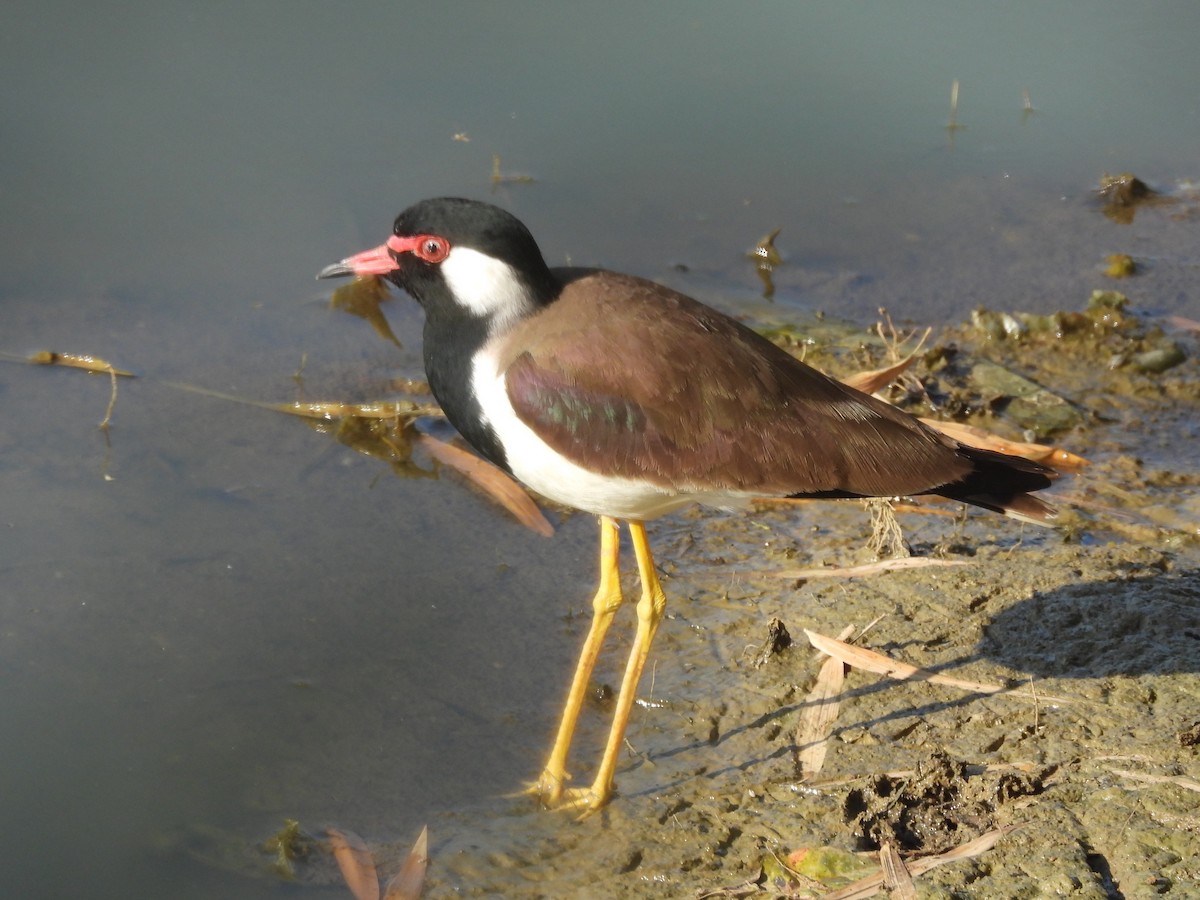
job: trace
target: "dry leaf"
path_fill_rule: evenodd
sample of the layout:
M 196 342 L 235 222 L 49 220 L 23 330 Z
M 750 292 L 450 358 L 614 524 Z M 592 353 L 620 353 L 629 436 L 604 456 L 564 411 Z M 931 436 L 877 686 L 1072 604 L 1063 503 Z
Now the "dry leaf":
M 795 742 L 797 746 L 796 761 L 799 776 L 803 779 L 810 779 L 820 772 L 827 753 L 829 736 L 840 707 L 840 696 L 844 682 L 845 665 L 841 660 L 831 657 L 822 664 L 816 683 L 806 699 L 807 709 L 797 729 Z
M 921 680 L 960 688 L 974 692 L 992 694 L 1007 690 L 1006 686 L 961 680 L 931 672 L 894 659 L 878 652 L 851 645 L 805 629 L 806 634 L 814 647 L 854 667 L 898 680 Z
M 384 900 L 418 900 L 422 891 L 428 860 L 428 827 L 424 826 L 401 870 L 387 885 Z
M 1009 689 L 1003 685 L 976 682 L 954 678 L 925 670 L 896 660 L 884 654 L 851 645 L 809 630 L 804 630 L 813 647 L 823 652 L 841 660 L 851 667 L 868 671 L 898 680 L 917 680 L 954 687 L 976 693 L 991 694 L 1006 693 L 1012 696 L 1065 704 L 1071 703 L 1071 699 Z
M 889 891 L 889 896 L 898 900 L 916 900 L 917 893 L 910 873 L 894 844 L 885 841 L 880 847 L 880 860 L 883 877 L 883 886 Z
M 828 748 L 828 739 L 840 705 L 839 697 L 844 683 L 845 664 L 833 659 L 818 651 L 817 658 L 826 657 L 814 686 L 807 699 L 809 706 L 796 729 L 794 741 L 796 770 L 802 780 L 810 780 L 821 770 Z M 836 639 L 844 641 L 849 640 L 855 631 L 854 625 L 846 625 Z M 879 620 L 877 618 L 859 633 L 860 638 Z
M 909 875 L 915 877 L 941 865 L 978 856 L 994 847 L 997 842 L 1019 826 L 1007 826 L 986 833 L 947 852 L 939 855 L 913 860 L 907 867 Z M 839 890 L 824 896 L 821 900 L 864 900 L 877 894 L 883 885 L 885 875 L 881 872 L 858 881 Z
M 418 435 L 417 441 L 431 456 L 461 473 L 509 510 L 522 524 L 541 535 L 548 537 L 554 535 L 553 527 L 523 488 L 499 468 L 469 452 L 426 435 Z
M 1193 332 L 1200 335 L 1200 322 L 1183 316 L 1172 315 L 1167 317 L 1167 320 L 1173 327 Z
M 827 567 L 785 570 L 771 574 L 778 577 L 812 579 L 825 578 L 849 578 L 869 576 L 889 571 L 929 567 L 949 567 L 970 565 L 967 561 L 944 560 L 921 557 L 903 557 L 905 558 L 883 560 L 854 567 Z
M 344 879 L 357 900 L 379 900 L 380 895 L 379 881 L 372 854 L 360 837 L 351 832 L 328 827 L 327 832 L 329 837 L 332 851 Z
M 915 352 L 900 362 L 884 368 L 856 373 L 843 379 L 843 383 L 864 393 L 873 394 L 890 384 L 895 378 L 909 368 L 917 356 Z
M 1200 782 L 1186 777 L 1178 776 L 1159 776 L 1119 769 L 1108 769 L 1112 773 L 1135 780 L 1153 784 L 1167 783 L 1193 791 L 1200 792 Z
M 1086 459 L 1060 448 L 1033 443 L 1012 441 L 996 436 L 984 429 L 964 424 L 921 417 L 920 422 L 945 434 L 966 445 L 1022 457 L 1061 469 L 1075 471 L 1088 464 Z M 921 348 L 919 344 L 917 349 L 905 359 L 891 366 L 876 370 L 860 372 L 843 379 L 843 383 L 865 393 L 873 394 L 885 387 L 911 366 Z M 1186 320 L 1174 324 L 1186 327 Z M 922 345 L 928 334 L 928 330 L 921 340 Z
M 1088 465 L 1087 460 L 1064 449 L 1041 444 L 1012 441 L 999 437 L 984 429 L 960 423 L 932 419 L 921 417 L 920 422 L 966 445 L 1021 457 L 1065 470 L 1076 471 Z
M 948 863 L 976 857 L 993 848 L 1001 838 L 1018 829 L 1021 825 L 1011 825 L 992 830 L 945 853 L 915 861 L 909 867 L 910 874 L 918 875 L 938 866 Z

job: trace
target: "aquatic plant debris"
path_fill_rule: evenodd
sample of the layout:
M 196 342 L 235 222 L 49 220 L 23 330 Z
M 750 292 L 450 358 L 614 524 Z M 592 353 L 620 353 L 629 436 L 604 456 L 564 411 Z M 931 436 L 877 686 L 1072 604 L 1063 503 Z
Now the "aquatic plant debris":
M 433 458 L 454 470 L 511 513 L 522 525 L 544 536 L 552 536 L 554 528 L 526 491 L 506 473 L 481 457 L 416 430 L 415 419 L 442 416 L 441 408 L 435 404 L 403 400 L 350 403 L 338 401 L 297 401 L 290 403 L 276 403 L 246 399 L 182 383 L 168 383 L 176 388 L 334 425 L 333 437 L 362 453 L 385 460 L 400 475 L 428 475 L 411 461 L 411 447 L 414 442 Z
M 273 856 L 272 868 L 276 875 L 284 880 L 291 881 L 297 878 L 296 862 L 307 857 L 312 843 L 311 838 L 300 829 L 298 820 L 286 819 L 282 828 L 263 843 L 262 849 Z
M 398 348 L 402 348 L 381 308 L 381 304 L 391 297 L 389 283 L 380 276 L 360 276 L 334 289 L 330 299 L 330 308 L 346 312 L 366 321 L 378 335 Z
M 966 126 L 958 122 L 958 113 L 960 82 L 957 78 L 952 81 L 950 103 L 950 115 L 945 127 L 950 136 L 952 143 L 954 134 L 957 131 L 965 128 Z
M 792 638 L 783 621 L 777 617 L 773 617 L 767 624 L 767 636 L 758 650 L 751 659 L 750 665 L 755 668 L 760 668 L 765 665 L 773 658 L 788 649 L 792 644 Z
M 91 355 L 81 354 L 62 353 L 51 351 L 39 351 L 26 357 L 30 363 L 41 365 L 54 365 L 79 368 L 94 374 L 106 374 L 123 377 L 136 377 L 132 372 L 118 369 L 105 360 Z
M 1106 216 L 1119 224 L 1130 224 L 1134 219 L 1138 207 L 1158 198 L 1158 194 L 1139 178 L 1131 173 L 1127 172 L 1115 175 L 1105 174 L 1101 176 L 1099 186 L 1095 192 L 1103 202 L 1103 211 Z
M 1137 266 L 1135 260 L 1127 254 L 1112 254 L 1105 258 L 1106 266 L 1104 273 L 1107 277 L 1118 279 L 1132 277 L 1137 271 Z
M 760 239 L 752 251 L 747 255 L 755 264 L 755 269 L 763 285 L 763 292 L 762 296 L 766 299 L 772 299 L 775 293 L 775 287 L 772 275 L 775 268 L 782 264 L 783 258 L 775 246 L 775 240 L 782 231 L 781 227 L 775 229 Z
M 1092 291 L 1083 312 L 1060 311 L 1047 315 L 1023 313 L 999 313 L 983 308 L 973 311 L 972 318 L 973 327 L 993 341 L 1026 340 L 1039 346 L 1050 345 L 1059 353 L 1068 352 L 1086 362 L 1102 363 L 1111 369 L 1126 367 L 1145 374 L 1159 374 L 1186 361 L 1187 354 L 1179 343 L 1166 337 L 1161 328 L 1152 322 L 1131 312 L 1128 297 L 1120 292 L 1100 289 Z M 1165 320 L 1168 325 L 1186 330 L 1186 319 L 1172 317 Z M 1018 387 L 1014 395 L 1023 400 L 1036 393 L 1032 388 Z M 1021 378 L 1014 373 L 1009 373 L 1009 378 Z
M 107 374 L 110 378 L 111 389 L 109 402 L 104 415 L 98 427 L 106 432 L 110 425 L 118 394 L 117 377 L 136 377 L 132 372 L 118 369 L 104 359 L 85 354 L 62 353 L 51 351 L 39 351 L 24 358 L 27 362 L 38 365 L 54 365 L 81 369 L 93 374 Z M 2 354 L 6 358 L 15 358 L 8 354 Z
M 531 184 L 537 182 L 533 176 L 525 174 L 510 174 L 502 172 L 501 157 L 497 154 L 492 154 L 492 169 L 490 179 L 493 191 L 502 184 Z

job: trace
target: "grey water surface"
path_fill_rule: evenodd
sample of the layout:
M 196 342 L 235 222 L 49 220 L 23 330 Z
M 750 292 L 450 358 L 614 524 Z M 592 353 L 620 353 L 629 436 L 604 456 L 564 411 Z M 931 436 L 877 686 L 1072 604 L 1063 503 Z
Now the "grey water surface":
M 451 479 L 403 478 L 291 417 L 178 388 L 180 383 L 250 400 L 375 399 L 395 377 L 420 377 L 420 312 L 402 296 L 385 306 L 401 348 L 327 305 L 329 286 L 312 278 L 323 265 L 383 241 L 398 210 L 427 195 L 458 194 L 499 202 L 527 221 L 551 262 L 608 266 L 667 281 L 731 309 L 763 303 L 748 249 L 779 227 L 778 316 L 821 311 L 864 324 L 883 306 L 902 319 L 933 324 L 965 320 L 975 305 L 1038 311 L 1081 308 L 1109 252 L 1152 255 L 1133 297 L 1140 308 L 1197 317 L 1196 263 L 1186 220 L 1147 214 L 1124 226 L 1103 217 L 1091 192 L 1104 172 L 1132 171 L 1163 191 L 1187 190 L 1200 148 L 1200 7 L 1193 5 L 919 3 L 558 3 L 8 3 L 0 14 L 0 352 L 0 810 L 0 893 L 7 897 L 268 897 L 288 892 L 278 881 L 245 877 L 237 860 L 203 858 L 227 836 L 264 840 L 288 818 L 402 840 L 436 813 L 506 793 L 536 772 L 552 730 L 594 578 L 595 524 L 551 513 L 560 533 L 542 539 Z M 107 377 L 14 361 L 38 349 L 95 355 L 140 375 L 121 383 L 111 430 L 98 431 L 111 390 Z M 959 80 L 958 129 L 947 129 L 952 81 Z M 495 156 L 503 173 L 532 179 L 491 183 Z

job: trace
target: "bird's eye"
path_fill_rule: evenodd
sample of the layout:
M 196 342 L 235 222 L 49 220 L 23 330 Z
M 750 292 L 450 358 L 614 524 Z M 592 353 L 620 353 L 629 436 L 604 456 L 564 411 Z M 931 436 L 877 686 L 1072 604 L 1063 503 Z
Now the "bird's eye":
M 414 254 L 419 258 L 428 263 L 440 263 L 449 255 L 450 246 L 447 240 L 439 236 L 433 235 L 427 235 L 421 237 L 416 243 Z

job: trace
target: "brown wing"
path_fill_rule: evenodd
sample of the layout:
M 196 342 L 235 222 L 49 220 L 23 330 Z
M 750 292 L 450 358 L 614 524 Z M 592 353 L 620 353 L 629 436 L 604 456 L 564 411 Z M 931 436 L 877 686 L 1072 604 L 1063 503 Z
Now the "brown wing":
M 884 496 L 922 492 L 958 480 L 971 471 L 972 463 L 959 454 L 957 444 L 920 425 L 910 416 L 820 374 L 739 323 L 683 295 L 641 279 L 604 272 L 568 283 L 558 300 L 520 326 L 505 343 L 522 349 L 500 360 L 515 413 L 566 458 L 601 473 L 646 479 L 673 488 L 748 491 L 771 495 L 839 493 Z

